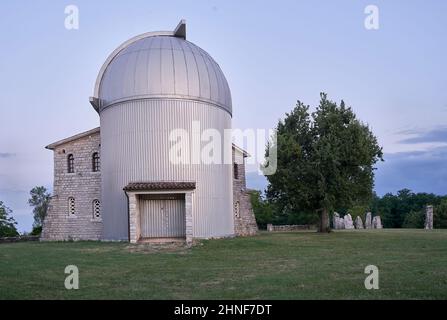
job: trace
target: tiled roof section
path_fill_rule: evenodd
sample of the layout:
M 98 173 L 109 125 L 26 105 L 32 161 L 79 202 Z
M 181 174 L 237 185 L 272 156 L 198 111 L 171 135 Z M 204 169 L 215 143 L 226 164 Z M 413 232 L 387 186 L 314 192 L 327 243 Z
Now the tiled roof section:
M 155 181 L 153 182 L 133 182 L 124 187 L 123 191 L 139 191 L 160 190 L 188 190 L 196 188 L 196 182 L 190 182 L 168 181 Z

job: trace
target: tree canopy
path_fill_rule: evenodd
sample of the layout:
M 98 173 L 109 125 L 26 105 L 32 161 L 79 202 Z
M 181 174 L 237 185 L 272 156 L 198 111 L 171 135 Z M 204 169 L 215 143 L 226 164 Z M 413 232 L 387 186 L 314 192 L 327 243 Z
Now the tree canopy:
M 12 210 L 7 207 L 1 200 L 0 203 L 0 237 L 13 237 L 19 235 L 19 234 L 16 228 L 17 223 L 14 218 L 9 215 L 12 213 Z
M 42 227 L 43 222 L 45 218 L 48 208 L 50 198 L 50 194 L 47 191 L 45 187 L 41 186 L 35 186 L 30 192 L 30 198 L 28 201 L 29 205 L 33 207 L 34 220 L 33 227 L 38 228 Z
M 434 206 L 434 228 L 447 228 L 447 196 L 440 196 L 430 193 L 415 193 L 408 189 L 401 189 L 396 194 L 388 193 L 381 197 L 375 196 L 372 201 L 370 207 L 373 214 L 381 216 L 384 227 L 389 228 L 423 228 L 425 219 L 425 209 L 428 204 Z
M 279 121 L 276 130 L 276 144 L 267 146 L 266 156 L 272 148 L 277 154 L 277 170 L 275 174 L 266 176 L 269 183 L 266 193 L 268 201 L 274 203 L 280 214 L 288 215 L 301 211 L 318 213 L 320 221 L 320 231 L 329 231 L 328 213 L 338 207 L 350 207 L 359 202 L 367 203 L 371 199 L 374 180 L 374 164 L 378 161 L 383 159 L 382 149 L 368 126 L 357 119 L 354 111 L 341 100 L 340 106 L 328 99 L 326 93 L 321 93 L 319 105 L 313 113 L 309 112 L 310 107 L 298 101 L 291 113 L 287 113 L 285 119 Z

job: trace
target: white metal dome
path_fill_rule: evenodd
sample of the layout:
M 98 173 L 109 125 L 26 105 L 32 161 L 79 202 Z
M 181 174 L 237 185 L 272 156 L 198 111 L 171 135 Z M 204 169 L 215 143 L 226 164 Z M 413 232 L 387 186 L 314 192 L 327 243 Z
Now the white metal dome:
M 143 99 L 156 99 L 165 98 L 195 100 L 211 103 L 228 111 L 231 116 L 232 110 L 231 93 L 225 77 L 219 66 L 207 52 L 185 39 L 186 24 L 182 20 L 174 32 L 151 32 L 135 37 L 124 43 L 111 54 L 102 67 L 96 82 L 94 97 L 89 100 L 98 112 L 111 105 L 123 101 Z

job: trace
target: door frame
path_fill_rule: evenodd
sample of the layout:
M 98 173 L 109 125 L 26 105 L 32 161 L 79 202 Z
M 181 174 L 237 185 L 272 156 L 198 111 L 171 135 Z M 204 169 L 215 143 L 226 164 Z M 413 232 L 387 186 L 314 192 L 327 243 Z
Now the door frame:
M 177 194 L 175 193 L 184 194 L 185 202 L 184 200 L 185 207 L 185 239 L 187 243 L 192 243 L 193 235 L 193 218 L 192 214 L 193 206 L 194 190 L 178 189 L 180 190 L 150 190 L 146 191 L 142 190 L 134 191 L 125 191 L 128 198 L 129 222 L 129 241 L 132 243 L 138 243 L 142 239 L 141 234 L 141 224 L 140 201 L 141 195 L 146 195 Z
M 143 195 L 139 196 L 140 215 L 141 225 L 141 240 L 145 241 L 157 241 L 157 239 L 169 240 L 178 239 L 185 239 L 186 235 L 185 218 L 185 197 L 183 193 L 169 193 L 171 194 Z M 173 212 L 169 210 L 173 208 Z

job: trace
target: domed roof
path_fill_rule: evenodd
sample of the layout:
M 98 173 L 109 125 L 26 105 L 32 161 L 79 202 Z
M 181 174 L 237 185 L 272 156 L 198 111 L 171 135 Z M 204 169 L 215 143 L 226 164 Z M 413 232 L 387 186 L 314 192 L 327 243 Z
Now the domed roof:
M 131 39 L 120 46 L 112 53 L 104 64 L 98 76 L 95 88 L 95 96 L 89 100 L 98 112 L 117 102 L 140 99 L 161 98 L 188 99 L 209 102 L 222 108 L 232 114 L 231 93 L 225 77 L 219 66 L 207 52 L 185 39 L 185 25 L 183 20 L 174 32 L 153 32 L 144 34 Z

